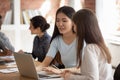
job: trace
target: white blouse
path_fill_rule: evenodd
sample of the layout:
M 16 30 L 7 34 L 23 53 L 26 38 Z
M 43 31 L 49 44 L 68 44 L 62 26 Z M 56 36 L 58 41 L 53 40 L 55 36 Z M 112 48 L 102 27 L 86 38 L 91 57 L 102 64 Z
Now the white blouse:
M 106 60 L 102 54 L 98 46 L 94 44 L 87 44 L 83 51 L 84 53 L 83 59 L 82 62 L 80 69 L 81 69 L 81 74 L 83 75 L 71 75 L 68 80 L 113 80 L 112 69 L 111 64 L 108 64 Z

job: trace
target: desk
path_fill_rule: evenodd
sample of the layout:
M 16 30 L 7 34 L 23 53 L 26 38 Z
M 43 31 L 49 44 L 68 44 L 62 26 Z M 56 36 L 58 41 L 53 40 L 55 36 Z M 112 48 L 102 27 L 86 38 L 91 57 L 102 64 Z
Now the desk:
M 25 77 L 20 75 L 19 72 L 14 72 L 12 73 L 0 73 L 0 80 L 36 80 L 31 78 Z M 9 68 L 5 65 L 0 65 L 0 69 L 6 69 Z M 40 62 L 35 62 L 35 65 L 38 66 L 38 63 Z M 54 80 L 56 80 L 55 77 Z M 64 79 L 59 79 L 62 80 Z M 48 78 L 47 80 L 49 80 Z M 50 78 L 50 80 L 51 80 L 51 79 Z

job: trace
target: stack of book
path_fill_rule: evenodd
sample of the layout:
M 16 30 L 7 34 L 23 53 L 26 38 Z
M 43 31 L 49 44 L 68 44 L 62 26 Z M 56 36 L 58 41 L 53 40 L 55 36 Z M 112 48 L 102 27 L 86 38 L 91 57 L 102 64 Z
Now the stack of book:
M 38 10 L 25 10 L 23 11 L 22 12 L 23 20 L 23 24 L 30 24 L 30 19 L 35 16 L 40 15 L 41 15 L 40 11 Z
M 21 17 L 20 15 L 21 21 L 20 19 L 21 22 L 19 23 L 24 24 L 30 24 L 30 19 L 35 16 L 40 15 L 41 15 L 41 14 L 40 10 L 25 10 L 21 12 Z M 8 11 L 7 11 L 4 19 L 3 24 L 13 24 L 14 22 L 13 23 L 14 19 L 13 16 L 13 12 L 14 11 L 10 10 Z

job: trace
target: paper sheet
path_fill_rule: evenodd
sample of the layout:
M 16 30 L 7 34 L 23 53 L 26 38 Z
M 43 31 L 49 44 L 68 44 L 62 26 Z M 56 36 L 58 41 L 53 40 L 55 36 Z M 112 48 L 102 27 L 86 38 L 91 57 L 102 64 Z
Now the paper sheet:
M 7 73 L 18 72 L 18 68 L 9 68 L 7 69 L 0 69 L 0 72 L 3 73 Z

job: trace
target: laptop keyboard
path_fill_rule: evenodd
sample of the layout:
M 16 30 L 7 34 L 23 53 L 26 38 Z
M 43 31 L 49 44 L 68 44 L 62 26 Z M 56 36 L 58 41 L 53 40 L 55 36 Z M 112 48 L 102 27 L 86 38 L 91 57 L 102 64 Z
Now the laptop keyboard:
M 48 78 L 46 79 L 53 78 L 61 78 L 61 76 L 59 75 L 54 74 L 48 75 L 39 74 L 37 75 L 41 78 Z

